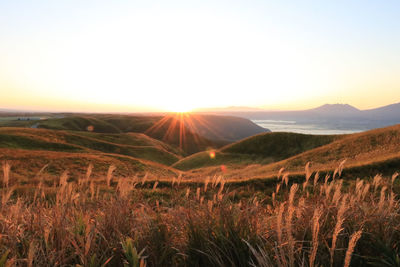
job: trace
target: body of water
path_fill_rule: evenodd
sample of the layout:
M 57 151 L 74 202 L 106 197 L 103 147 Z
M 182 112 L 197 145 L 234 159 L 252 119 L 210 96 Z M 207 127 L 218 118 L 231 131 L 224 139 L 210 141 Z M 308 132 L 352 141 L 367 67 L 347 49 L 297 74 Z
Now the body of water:
M 333 125 L 322 124 L 308 123 L 299 123 L 295 121 L 275 120 L 252 120 L 253 122 L 262 127 L 270 130 L 273 132 L 290 132 L 306 134 L 323 135 L 348 134 L 361 132 L 365 130 L 348 127 L 341 125 L 340 127 Z

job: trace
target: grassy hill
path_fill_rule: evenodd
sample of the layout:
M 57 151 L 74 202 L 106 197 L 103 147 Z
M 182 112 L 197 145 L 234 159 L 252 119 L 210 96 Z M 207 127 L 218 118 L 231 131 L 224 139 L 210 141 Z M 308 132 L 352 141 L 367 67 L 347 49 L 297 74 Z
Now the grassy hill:
M 237 141 L 247 137 L 262 133 L 269 132 L 269 130 L 261 127 L 249 120 L 244 118 L 231 116 L 212 115 L 204 114 L 197 114 L 192 114 L 186 119 L 184 121 L 185 126 L 190 130 L 210 140 L 223 140 L 229 142 L 229 143 Z
M 22 116 L 20 121 L 18 116 L 8 117 L 0 121 L 0 127 L 24 127 L 87 132 L 87 131 L 99 133 L 126 133 L 130 132 L 141 133 L 145 133 L 149 136 L 180 148 L 188 154 L 192 154 L 206 149 L 210 147 L 216 148 L 234 141 L 256 134 L 267 131 L 267 130 L 246 119 L 228 116 L 219 116 L 199 114 L 179 114 L 168 114 L 164 116 L 148 115 L 97 114 L 55 114 L 34 119 Z
M 273 171 L 284 165 L 288 168 L 294 171 L 302 170 L 304 166 L 307 162 L 312 162 L 315 169 L 331 169 L 337 166 L 340 161 L 346 158 L 346 166 L 358 166 L 371 164 L 375 162 L 379 162 L 394 158 L 400 157 L 400 125 L 393 126 L 369 131 L 361 133 L 353 134 L 324 146 L 311 150 L 287 159 L 283 161 L 260 169 L 261 172 L 268 171 Z
M 311 162 L 312 169 L 320 171 L 332 171 L 346 158 L 345 169 L 352 170 L 356 173 L 362 175 L 373 175 L 370 170 L 374 170 L 374 174 L 381 173 L 389 173 L 400 170 L 400 125 L 397 125 L 350 135 L 344 135 L 340 138 L 338 138 L 329 143 L 270 164 L 263 165 L 258 162 L 241 166 L 237 165 L 233 168 L 228 168 L 224 176 L 234 179 L 255 178 L 262 178 L 275 176 L 282 167 L 294 174 L 300 174 L 304 173 L 304 166 L 309 162 Z M 219 172 L 218 167 L 210 167 L 195 171 L 191 173 L 206 175 Z M 174 166 L 182 164 L 187 159 L 183 159 L 175 164 Z M 192 175 L 188 172 L 188 176 Z
M 186 152 L 186 153 L 191 154 L 211 148 L 220 147 L 228 142 L 224 141 L 212 141 L 198 134 L 192 129 L 186 126 L 184 117 L 172 115 L 168 115 L 170 116 L 166 116 L 161 120 L 148 129 L 146 130 L 145 134 L 159 140 L 161 140 L 165 143 L 172 144 Z
M 86 132 L 59 131 L 39 129 L 19 128 L 0 128 L 0 148 L 7 148 L 33 150 L 85 153 L 106 153 L 120 155 L 124 155 L 168 165 L 172 164 L 181 158 L 182 152 L 175 148 L 140 133 L 112 134 L 105 134 Z
M 0 127 L 29 127 L 59 130 L 87 131 L 89 126 L 91 126 L 91 131 L 95 132 L 104 133 L 138 132 L 143 132 L 163 117 L 161 116 L 140 116 L 116 114 L 71 114 L 67 113 L 47 114 L 20 114 L 14 114 L 7 116 L 0 117 Z M 35 119 L 28 119 L 33 117 L 42 119 Z
M 185 124 L 176 123 L 177 117 L 170 115 L 164 116 L 141 116 L 110 114 L 64 114 L 57 117 L 50 117 L 44 120 L 26 121 L 12 120 L 0 121 L 0 126 L 5 127 L 27 127 L 80 132 L 111 133 L 115 134 L 124 133 L 144 133 L 167 144 L 174 146 L 178 150 L 184 151 L 189 154 L 195 153 L 203 150 L 209 147 L 219 147 L 227 141 L 212 141 L 205 138 L 189 129 Z M 182 139 L 180 136 L 180 132 L 186 133 Z
M 107 174 L 109 166 L 114 165 L 116 168 L 113 174 L 117 177 L 131 177 L 135 175 L 143 176 L 147 173 L 159 179 L 166 177 L 176 176 L 177 172 L 173 169 L 166 166 L 149 161 L 122 155 L 102 153 L 98 153 L 86 152 L 78 153 L 38 150 L 0 148 L 0 162 L 5 160 L 11 163 L 11 179 L 18 180 L 20 184 L 31 183 L 30 179 L 34 179 L 43 167 L 44 169 L 39 176 L 50 183 L 58 180 L 60 176 L 64 171 L 68 171 L 68 173 L 72 179 L 76 179 L 80 177 L 84 177 L 89 164 L 93 165 L 92 178 L 104 178 Z
M 332 142 L 335 140 L 342 138 L 342 136 L 326 135 L 309 135 L 293 133 L 285 133 L 275 132 L 256 135 L 223 147 L 215 152 L 215 158 L 211 158 L 208 152 L 201 152 L 185 158 L 179 161 L 172 166 L 178 169 L 186 170 L 210 166 L 223 165 L 252 164 L 257 163 L 262 164 L 266 164 L 278 161 L 303 152 Z
M 27 166 L 26 172 L 39 170 L 44 165 L 57 159 L 54 164 L 67 168 L 82 168 L 92 161 L 99 165 L 111 163 L 123 166 L 124 174 L 133 169 L 144 171 L 148 169 L 157 173 L 177 173 L 184 170 L 186 179 L 224 173 L 225 177 L 235 179 L 263 178 L 275 175 L 282 167 L 294 174 L 304 173 L 304 166 L 310 161 L 315 170 L 334 170 L 342 160 L 346 159 L 346 168 L 359 170 L 361 174 L 371 166 L 375 166 L 381 172 L 386 168 L 393 169 L 400 160 L 400 125 L 349 135 L 311 135 L 291 133 L 263 133 L 223 146 L 223 142 L 218 143 L 205 138 L 186 127 L 188 122 L 177 116 L 153 117 L 120 115 L 96 115 L 85 117 L 80 115 L 29 122 L 38 123 L 60 129 L 59 130 L 0 127 L 0 160 L 9 158 L 16 161 L 21 153 L 26 161 L 20 161 Z M 127 162 L 133 162 L 132 167 L 126 166 Z M 123 131 L 144 131 L 144 133 Z M 95 132 L 103 129 L 105 133 Z M 88 130 L 88 124 L 94 128 Z M 46 152 L 49 157 L 46 164 Z M 210 152 L 216 153 L 212 158 Z M 60 130 L 64 128 L 76 130 Z M 196 153 L 185 157 L 189 153 Z M 225 165 L 222 171 L 221 165 Z
M 38 122 L 38 128 L 61 130 L 84 131 L 88 131 L 90 126 L 91 131 L 102 133 L 121 133 L 122 131 L 116 126 L 98 118 L 86 116 L 70 116 L 72 117 L 56 118 L 52 118 Z

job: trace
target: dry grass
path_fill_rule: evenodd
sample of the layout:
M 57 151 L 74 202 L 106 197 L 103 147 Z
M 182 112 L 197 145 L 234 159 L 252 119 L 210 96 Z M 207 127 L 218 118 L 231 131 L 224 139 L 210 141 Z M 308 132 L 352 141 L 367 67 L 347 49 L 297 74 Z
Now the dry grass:
M 355 266 L 384 263 L 399 257 L 400 223 L 399 201 L 395 192 L 398 187 L 396 174 L 390 177 L 378 176 L 370 180 L 343 181 L 340 177 L 340 166 L 334 175 L 319 180 L 319 174 L 313 175 L 307 164 L 304 184 L 293 183 L 287 173 L 279 172 L 283 178 L 268 193 L 257 191 L 247 186 L 232 188 L 221 175 L 204 179 L 202 183 L 192 185 L 181 182 L 182 176 L 169 183 L 134 176 L 121 178 L 112 175 L 114 168 L 110 167 L 109 175 L 103 178 L 94 176 L 90 165 L 83 177 L 84 182 L 69 179 L 68 173 L 64 172 L 57 183 L 42 183 L 38 186 L 21 189 L 4 185 L 1 191 L 0 226 L 0 255 L 9 266 L 205 266 Z M 10 178 L 10 168 L 3 166 L 3 176 Z M 9 181 L 15 185 L 18 181 Z
M 9 185 L 10 173 L 11 166 L 9 162 L 8 161 L 4 161 L 2 167 L 3 165 L 3 183 L 4 187 L 7 187 L 7 189 Z

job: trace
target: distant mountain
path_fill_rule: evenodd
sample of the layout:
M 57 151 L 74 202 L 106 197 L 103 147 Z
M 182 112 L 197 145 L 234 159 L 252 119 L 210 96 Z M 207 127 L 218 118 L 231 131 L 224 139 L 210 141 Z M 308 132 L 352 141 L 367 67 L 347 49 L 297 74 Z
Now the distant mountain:
M 337 115 L 339 114 L 344 115 L 360 114 L 360 110 L 348 104 L 326 104 L 319 107 L 309 110 L 308 111 L 332 116 Z
M 0 108 L 0 112 L 3 113 L 23 113 L 21 114 L 26 113 L 47 113 L 45 112 L 41 112 L 25 109 L 12 109 L 4 108 Z
M 400 103 L 397 103 L 389 105 L 373 109 L 366 110 L 362 111 L 364 116 L 371 119 L 378 120 L 389 120 L 400 121 Z
M 293 111 L 248 111 L 226 112 L 220 112 L 226 115 L 240 116 L 251 119 L 266 119 L 270 117 L 271 119 L 280 118 L 307 119 L 341 117 L 353 118 L 372 119 L 400 119 L 400 103 L 397 103 L 377 108 L 366 110 L 360 110 L 348 104 L 326 104 L 312 109 Z
M 348 104 L 326 104 L 312 109 L 295 111 L 271 111 L 221 112 L 216 114 L 236 116 L 246 118 L 252 120 L 259 120 L 266 121 L 270 120 L 275 121 L 286 121 L 307 127 L 317 126 L 317 127 L 326 129 L 345 130 L 351 129 L 352 130 L 363 131 L 392 125 L 400 123 L 400 103 L 389 105 L 373 109 L 365 110 L 360 110 Z
M 19 112 L 21 111 L 9 109 L 0 108 L 0 113 L 14 113 Z
M 327 104 L 311 110 L 305 111 L 299 111 L 299 114 L 307 114 L 307 112 L 315 113 L 322 117 L 333 117 L 338 118 L 342 117 L 347 120 L 354 120 L 377 121 L 381 121 L 392 122 L 392 124 L 400 123 L 400 103 L 398 103 L 389 105 L 373 109 L 365 110 L 360 110 L 350 105 L 346 104 Z

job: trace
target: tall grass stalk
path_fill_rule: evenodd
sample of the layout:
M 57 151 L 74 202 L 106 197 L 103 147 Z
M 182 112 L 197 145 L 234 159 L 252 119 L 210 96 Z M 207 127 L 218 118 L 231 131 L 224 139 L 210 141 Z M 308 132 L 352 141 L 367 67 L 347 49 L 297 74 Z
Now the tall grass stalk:
M 106 178 L 106 182 L 107 186 L 110 186 L 111 185 L 111 181 L 113 176 L 113 173 L 116 168 L 114 165 L 110 165 L 109 169 L 108 170 Z
M 346 253 L 344 264 L 344 267 L 346 267 L 350 266 L 350 261 L 356 245 L 362 234 L 362 230 L 359 230 L 351 235 Z
M 314 266 L 315 261 L 319 244 L 319 240 L 320 222 L 320 218 L 322 214 L 322 208 L 320 205 L 316 210 L 315 208 L 314 214 L 312 220 L 312 247 L 311 252 L 309 258 L 309 266 L 312 267 Z
M 337 213 L 336 220 L 337 220 L 333 231 L 332 240 L 331 246 L 329 251 L 330 253 L 330 260 L 331 266 L 333 266 L 334 260 L 334 255 L 336 247 L 336 243 L 339 235 L 342 230 L 343 230 L 342 226 L 345 219 L 344 214 L 347 208 L 347 195 L 345 195 L 342 199 Z
M 9 162 L 8 161 L 4 161 L 2 166 L 3 168 L 3 183 L 4 187 L 8 188 L 9 184 L 10 176 L 10 172 L 11 166 Z

